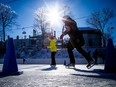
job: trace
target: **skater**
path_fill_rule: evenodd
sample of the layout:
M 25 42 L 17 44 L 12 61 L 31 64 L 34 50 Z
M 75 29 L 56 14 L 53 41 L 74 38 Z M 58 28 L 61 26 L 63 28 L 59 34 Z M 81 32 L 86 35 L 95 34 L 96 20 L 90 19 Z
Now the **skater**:
M 51 52 L 51 62 L 50 66 L 56 66 L 55 55 L 57 50 L 56 43 L 56 38 L 54 36 L 50 35 L 49 37 L 50 43 L 50 45 L 46 47 L 45 45 L 44 48 L 49 48 Z
M 23 64 L 25 64 L 26 60 L 27 59 L 23 58 Z
M 63 17 L 63 21 L 65 25 L 64 26 L 66 30 L 61 34 L 60 39 L 62 40 L 64 36 L 64 35 L 68 34 L 70 38 L 68 43 L 67 48 L 70 60 L 70 64 L 66 65 L 68 66 L 72 66 L 75 67 L 75 62 L 74 55 L 72 50 L 73 50 L 75 47 L 77 51 L 83 55 L 86 59 L 88 63 L 88 65 L 86 66 L 88 69 L 92 67 L 94 64 L 94 62 L 90 56 L 86 51 L 82 49 L 82 47 L 84 44 L 84 39 L 82 33 L 80 32 L 79 31 L 77 27 L 77 26 L 76 22 L 69 16 L 67 15 Z

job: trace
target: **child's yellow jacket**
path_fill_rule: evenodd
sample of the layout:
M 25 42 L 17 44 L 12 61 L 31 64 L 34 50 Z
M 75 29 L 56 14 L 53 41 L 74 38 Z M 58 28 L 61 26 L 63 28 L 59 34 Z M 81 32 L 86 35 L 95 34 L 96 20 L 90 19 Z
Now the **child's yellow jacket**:
M 48 49 L 49 47 L 51 52 L 56 52 L 57 49 L 56 44 L 56 39 L 50 39 L 50 46 L 47 46 Z

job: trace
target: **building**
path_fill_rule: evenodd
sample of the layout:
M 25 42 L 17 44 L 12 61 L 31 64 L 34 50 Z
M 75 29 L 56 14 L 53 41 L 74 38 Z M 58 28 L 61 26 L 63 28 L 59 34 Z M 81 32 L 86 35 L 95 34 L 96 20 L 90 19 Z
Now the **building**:
M 85 45 L 83 46 L 87 47 L 100 48 L 101 46 L 101 34 L 100 30 L 98 30 L 88 27 L 79 27 L 80 32 L 82 33 L 85 41 Z M 33 36 L 32 37 L 30 36 L 29 38 L 19 39 L 18 35 L 17 37 L 14 41 L 15 47 L 17 49 L 23 47 L 21 46 L 26 46 L 28 48 L 34 48 L 32 47 L 37 46 L 39 50 L 40 49 L 42 48 L 42 35 L 37 35 L 36 36 L 35 31 L 33 31 Z M 49 40 L 46 38 L 45 37 L 44 44 L 49 44 Z M 60 44 L 60 42 L 57 43 L 61 45 L 63 44 Z M 56 33 L 57 32 L 53 33 L 56 34 Z
M 99 30 L 88 27 L 80 27 L 79 29 L 80 31 L 83 35 L 85 42 L 85 47 L 93 47 L 98 48 L 102 46 L 101 39 L 101 31 Z
M 33 49 L 34 47 L 38 47 L 36 48 L 41 49 L 42 45 L 42 40 L 41 35 L 37 35 L 39 36 L 31 36 L 33 37 L 29 36 L 29 38 L 21 39 L 20 40 L 18 35 L 16 39 L 14 39 L 14 41 L 15 49 L 18 50 L 18 49 L 23 47 L 24 46 L 29 49 Z
M 101 31 L 93 28 L 87 27 L 79 27 L 79 30 L 81 34 L 82 32 L 85 43 L 84 46 L 86 48 L 98 48 L 102 47 L 101 38 Z M 62 42 L 58 41 L 58 44 L 60 44 L 60 47 L 66 47 L 65 45 L 68 41 L 70 39 L 67 38 L 63 40 L 63 44 L 64 42 L 63 46 L 62 46 Z
M 27 57 L 30 53 L 32 54 L 31 59 L 33 55 L 34 56 L 38 58 L 42 57 L 40 58 L 43 58 L 44 57 L 42 52 L 38 50 L 41 50 L 43 43 L 42 44 L 43 39 L 42 39 L 42 35 L 36 35 L 36 33 L 37 32 L 33 31 L 33 36 L 29 36 L 29 38 L 20 39 L 18 35 L 16 39 L 14 39 L 14 44 L 17 54 L 19 49 L 19 52 L 21 48 L 22 50 L 25 46 L 27 53 L 26 51 L 27 55 Z M 102 47 L 101 42 L 101 34 L 100 30 L 98 30 L 88 27 L 79 27 L 80 33 L 82 33 L 85 41 L 85 45 L 83 47 L 88 51 L 91 47 L 92 49 L 96 48 L 100 48 Z M 64 47 L 62 46 L 62 42 L 58 41 L 57 43 L 57 47 L 60 48 Z M 49 40 L 46 38 L 44 38 L 45 39 L 44 44 L 47 44 L 45 45 L 49 44 Z M 76 51 L 75 53 L 76 57 L 79 57 L 80 56 Z M 56 33 L 55 31 L 53 35 L 54 35 L 55 37 Z M 40 56 L 38 52 L 42 53 Z M 1 47 L 3 45 L 1 44 L 0 44 Z M 68 40 L 67 38 L 66 43 Z M 58 58 L 60 57 L 58 56 L 57 56 Z M 17 58 L 19 58 L 18 56 Z M 92 51 L 91 52 L 92 54 Z

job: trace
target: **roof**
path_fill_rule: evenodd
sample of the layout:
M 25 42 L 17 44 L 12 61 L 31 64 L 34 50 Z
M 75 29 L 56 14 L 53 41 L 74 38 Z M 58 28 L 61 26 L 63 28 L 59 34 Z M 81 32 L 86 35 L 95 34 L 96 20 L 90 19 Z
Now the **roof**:
M 35 36 L 31 36 L 30 38 L 41 38 L 42 36 L 43 35 L 39 35 Z
M 79 30 L 80 31 L 85 34 L 85 33 L 88 34 L 101 34 L 101 31 L 100 30 L 88 27 L 80 27 L 78 28 Z
M 78 27 L 79 30 L 97 30 L 95 28 L 87 27 Z

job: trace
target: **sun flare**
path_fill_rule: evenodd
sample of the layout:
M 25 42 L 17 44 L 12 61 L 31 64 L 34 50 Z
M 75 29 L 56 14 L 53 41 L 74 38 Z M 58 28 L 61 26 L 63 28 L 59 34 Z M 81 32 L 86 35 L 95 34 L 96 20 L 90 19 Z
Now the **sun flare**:
M 53 25 L 57 24 L 61 21 L 62 17 L 62 15 L 61 17 L 62 13 L 59 9 L 58 7 L 53 7 L 55 8 L 49 8 L 48 11 L 47 15 L 48 19 L 48 21 L 49 21 L 51 25 Z
M 50 11 L 48 14 L 49 19 L 51 23 L 52 23 L 56 22 L 60 20 L 60 16 L 58 12 L 54 10 L 55 11 Z

